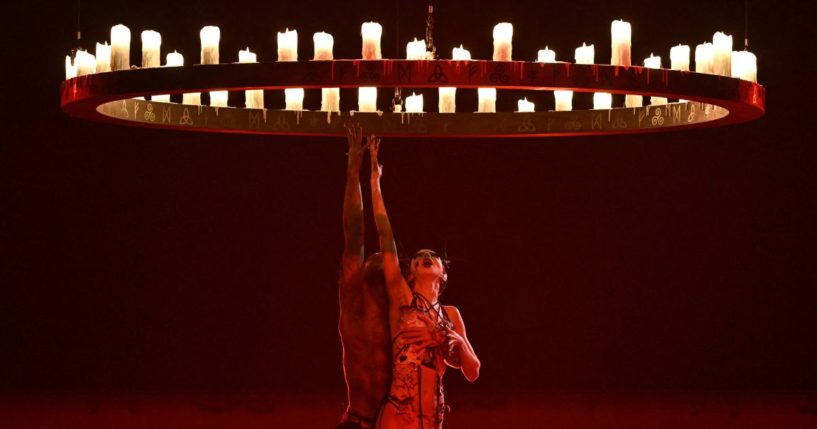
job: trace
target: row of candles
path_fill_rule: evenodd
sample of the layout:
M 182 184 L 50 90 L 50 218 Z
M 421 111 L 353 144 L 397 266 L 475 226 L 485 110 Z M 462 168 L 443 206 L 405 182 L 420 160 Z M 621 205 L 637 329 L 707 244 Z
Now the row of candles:
M 695 72 L 735 77 L 753 82 L 757 81 L 756 56 L 749 51 L 732 51 L 732 36 L 719 32 L 714 34 L 712 43 L 699 44 L 695 50 Z M 130 30 L 122 24 L 111 28 L 111 45 L 96 43 L 96 56 L 79 49 L 73 61 L 66 56 L 66 79 L 87 74 L 130 69 Z M 631 24 L 624 21 L 613 21 L 611 25 L 612 45 L 611 65 L 631 67 Z M 499 23 L 493 29 L 493 61 L 512 61 L 513 26 L 509 23 Z M 366 60 L 382 60 L 380 45 L 382 28 L 379 23 L 369 22 L 361 26 L 362 46 L 362 58 Z M 200 32 L 201 47 L 200 58 L 201 64 L 219 64 L 220 29 L 214 26 L 206 26 Z M 142 68 L 160 67 L 161 34 L 149 30 L 142 32 Z M 278 61 L 298 61 L 298 31 L 288 30 L 277 33 L 278 47 Z M 313 61 L 333 60 L 334 39 L 330 34 L 321 32 L 313 34 L 314 50 Z M 670 49 L 670 68 L 674 70 L 690 71 L 690 46 L 678 45 Z M 358 106 L 360 112 L 377 112 L 377 89 L 372 87 L 360 87 L 359 91 Z M 456 87 L 439 87 L 439 112 L 444 113 L 455 113 Z M 496 88 L 478 88 L 479 112 L 495 112 Z M 339 111 L 339 88 L 322 88 L 321 111 Z M 285 89 L 286 110 L 303 110 L 304 89 L 300 88 Z M 408 60 L 432 59 L 424 41 L 415 39 L 406 48 Z M 575 50 L 575 64 L 595 64 L 595 46 L 584 44 Z M 572 111 L 573 91 L 555 90 L 555 111 Z M 263 90 L 246 90 L 246 108 L 264 108 Z M 612 107 L 612 94 L 599 92 L 594 94 L 594 109 L 608 109 Z M 406 112 L 424 112 L 422 95 L 408 96 L 405 103 Z M 228 91 L 210 91 L 210 106 L 227 107 Z M 557 63 L 555 51 L 546 48 L 538 52 L 537 62 Z M 184 66 L 184 58 L 179 52 L 168 53 L 165 66 Z M 239 63 L 257 63 L 257 55 L 248 49 L 239 52 Z M 461 46 L 452 50 L 452 60 L 471 60 L 470 52 Z M 662 69 L 662 58 L 651 54 L 643 63 L 646 68 Z M 641 95 L 626 95 L 624 107 L 640 107 L 643 103 Z M 518 112 L 531 112 L 536 109 L 533 103 L 524 98 L 518 101 Z M 183 104 L 201 104 L 200 93 L 183 94 Z M 651 105 L 667 104 L 667 98 L 651 97 Z M 156 101 L 170 102 L 170 95 L 155 95 L 150 98 Z

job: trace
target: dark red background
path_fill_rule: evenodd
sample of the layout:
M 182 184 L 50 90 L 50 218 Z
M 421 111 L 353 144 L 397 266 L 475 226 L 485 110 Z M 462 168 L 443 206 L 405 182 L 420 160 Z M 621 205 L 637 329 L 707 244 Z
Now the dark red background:
M 759 57 L 759 81 L 767 87 L 767 115 L 759 121 L 734 127 L 643 136 L 506 140 L 385 140 L 382 150 L 384 196 L 401 246 L 408 253 L 420 247 L 446 248 L 453 261 L 445 301 L 459 306 L 483 366 L 480 380 L 469 387 L 457 373 L 446 376 L 451 392 L 608 390 L 817 389 L 815 258 L 815 146 L 811 139 L 813 49 L 805 12 L 782 2 L 750 2 L 751 48 Z M 342 241 L 341 208 L 345 167 L 345 140 L 338 138 L 261 137 L 186 133 L 111 126 L 69 119 L 58 109 L 63 60 L 75 37 L 76 5 L 31 1 L 15 5 L 4 57 L 23 60 L 4 65 L 4 121 L 0 158 L 0 385 L 6 392 L 85 391 L 293 390 L 325 393 L 339 403 L 343 400 L 336 285 Z M 668 61 L 669 47 L 682 42 L 694 46 L 720 30 L 734 35 L 736 48 L 743 45 L 743 2 L 484 2 L 444 1 L 437 4 L 435 39 L 443 57 L 462 42 L 477 59 L 491 57 L 491 26 L 505 20 L 515 24 L 514 58 L 531 60 L 547 44 L 565 61 L 582 42 L 595 43 L 597 63 L 609 59 L 609 21 L 622 18 L 633 23 L 633 62 L 655 53 Z M 236 61 L 237 51 L 249 45 L 263 62 L 275 60 L 275 31 L 298 28 L 301 59 L 312 57 L 311 33 L 324 30 L 335 35 L 336 58 L 359 57 L 359 24 L 372 19 L 384 24 L 383 56 L 395 58 L 395 2 L 103 2 L 85 1 L 82 7 L 83 45 L 107 39 L 111 24 L 126 23 L 133 31 L 132 63 L 139 63 L 138 33 L 149 28 L 163 33 L 162 54 L 177 48 L 189 62 L 198 56 L 198 29 L 212 23 L 222 27 L 221 62 Z M 400 43 L 424 34 L 425 2 L 401 2 Z M 282 94 L 267 94 L 269 108 L 283 108 Z M 510 110 L 517 97 L 500 95 L 500 109 Z M 371 221 L 367 219 L 369 252 L 376 244 Z M 532 96 L 547 107 L 549 93 Z M 476 104 L 461 91 L 461 105 Z M 315 94 L 309 94 L 306 108 L 315 108 Z M 386 109 L 387 90 L 379 100 Z

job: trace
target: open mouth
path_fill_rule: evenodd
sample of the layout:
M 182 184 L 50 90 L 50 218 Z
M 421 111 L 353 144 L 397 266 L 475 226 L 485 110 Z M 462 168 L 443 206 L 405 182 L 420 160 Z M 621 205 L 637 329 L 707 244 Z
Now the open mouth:
M 428 268 L 430 268 L 433 264 L 433 262 L 429 259 L 424 259 L 423 263 L 423 267 Z

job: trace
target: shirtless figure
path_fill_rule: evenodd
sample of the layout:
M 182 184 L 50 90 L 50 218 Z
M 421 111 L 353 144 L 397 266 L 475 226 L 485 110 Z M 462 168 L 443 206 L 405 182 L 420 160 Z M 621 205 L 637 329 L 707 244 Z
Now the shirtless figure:
M 339 331 L 343 348 L 343 366 L 347 389 L 347 407 L 337 429 L 371 428 L 389 388 L 391 377 L 391 346 L 388 317 L 388 305 L 384 279 L 382 253 L 376 253 L 364 260 L 364 230 L 363 209 L 359 173 L 366 148 L 362 145 L 363 133 L 361 127 L 347 125 L 348 153 L 347 173 L 343 209 L 343 222 L 345 245 L 342 257 L 342 270 L 339 282 L 339 302 L 340 308 Z

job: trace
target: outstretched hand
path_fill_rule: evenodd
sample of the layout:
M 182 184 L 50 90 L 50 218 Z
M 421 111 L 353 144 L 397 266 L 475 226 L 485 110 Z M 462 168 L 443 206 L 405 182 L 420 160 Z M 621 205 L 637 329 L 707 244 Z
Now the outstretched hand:
M 362 159 L 363 154 L 367 147 L 363 145 L 363 129 L 359 124 L 347 123 L 345 125 L 348 144 L 349 147 L 348 154 L 350 160 L 358 160 Z
M 367 139 L 367 146 L 369 150 L 371 161 L 371 182 L 378 182 L 382 175 L 383 166 L 379 163 L 378 158 L 378 153 L 381 140 L 372 133 Z

